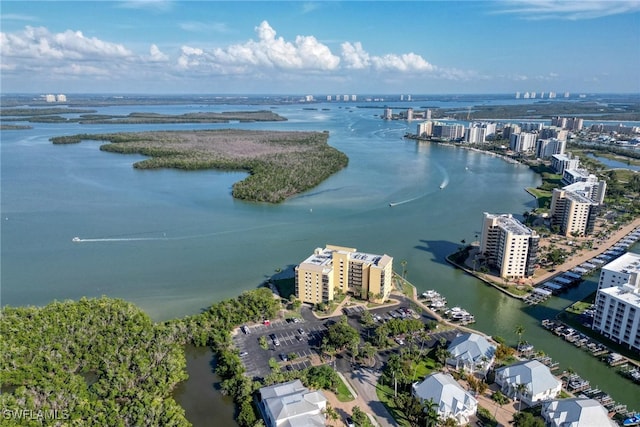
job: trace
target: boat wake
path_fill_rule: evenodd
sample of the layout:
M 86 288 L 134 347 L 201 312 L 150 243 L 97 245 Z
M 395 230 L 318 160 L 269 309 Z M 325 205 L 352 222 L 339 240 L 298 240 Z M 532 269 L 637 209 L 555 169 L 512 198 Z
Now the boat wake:
M 289 223 L 274 223 L 272 224 L 267 224 L 251 227 L 242 228 L 238 229 L 224 230 L 198 234 L 177 236 L 170 237 L 165 233 L 160 237 L 115 237 L 93 238 L 81 238 L 77 236 L 70 239 L 74 243 L 87 243 L 110 242 L 162 241 L 175 241 L 197 239 L 229 234 L 247 232 L 267 228 L 286 225 Z
M 392 207 L 408 203 L 419 199 L 425 196 L 426 195 L 423 195 L 419 196 L 405 200 L 396 202 L 391 202 L 390 201 L 389 206 Z
M 87 238 L 73 237 L 72 242 L 76 243 L 99 242 L 120 242 L 141 241 L 145 241 L 166 240 L 174 240 L 169 238 L 164 237 L 160 237 L 152 238 L 154 237 L 146 238 Z
M 443 180 L 439 187 L 441 189 L 442 189 L 446 188 L 449 183 L 449 176 L 445 168 L 440 165 L 436 165 L 437 168 L 441 171 L 443 176 Z

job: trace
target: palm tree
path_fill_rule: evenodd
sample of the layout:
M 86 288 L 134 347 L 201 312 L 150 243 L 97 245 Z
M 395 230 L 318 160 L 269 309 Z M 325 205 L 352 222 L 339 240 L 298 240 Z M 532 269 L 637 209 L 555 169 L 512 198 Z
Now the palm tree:
M 437 403 L 430 399 L 423 401 L 423 411 L 425 415 L 425 427 L 433 427 L 437 426 L 440 420 L 440 417 L 437 411 L 438 407 Z
M 518 411 L 519 412 L 520 412 L 523 393 L 528 389 L 526 384 L 522 383 L 517 383 L 515 389 L 517 394 L 519 398 Z
M 522 342 L 522 338 L 521 340 L 522 335 L 525 331 L 524 327 L 521 325 L 517 325 L 514 330 L 515 333 L 519 336 L 518 345 L 519 347 Z
M 406 260 L 402 260 L 400 263 L 402 267 L 402 275 L 403 281 L 406 277 L 406 268 L 407 262 Z

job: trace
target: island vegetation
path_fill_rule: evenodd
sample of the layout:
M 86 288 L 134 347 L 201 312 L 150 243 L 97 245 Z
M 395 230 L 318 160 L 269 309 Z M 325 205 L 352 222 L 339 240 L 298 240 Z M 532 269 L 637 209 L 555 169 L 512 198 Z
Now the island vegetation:
M 287 119 L 269 110 L 224 112 L 201 112 L 187 113 L 178 115 L 147 112 L 135 112 L 125 115 L 92 114 L 96 110 L 84 110 L 60 108 L 47 108 L 45 109 L 11 109 L 3 110 L 2 121 L 26 121 L 34 123 L 68 123 L 91 124 L 160 124 L 193 123 L 227 123 L 233 121 L 243 122 L 286 121 Z M 81 114 L 77 116 L 66 117 L 65 114 Z
M 77 425 L 126 426 L 154 425 L 175 426 L 189 426 L 183 409 L 171 396 L 172 389 L 186 378 L 184 353 L 181 343 L 184 339 L 180 330 L 161 324 L 153 324 L 147 315 L 131 304 L 117 299 L 101 298 L 52 303 L 42 308 L 32 307 L 4 307 L 0 321 L 0 333 L 2 337 L 2 350 L 0 354 L 0 382 L 2 386 L 3 426 Z M 10 416 L 12 410 L 22 410 L 22 415 Z
M 125 154 L 138 153 L 151 158 L 133 164 L 138 169 L 173 168 L 189 170 L 211 169 L 230 170 L 244 170 L 250 174 L 247 178 L 234 184 L 232 190 L 233 197 L 249 201 L 279 203 L 292 196 L 314 187 L 334 173 L 347 166 L 349 160 L 345 154 L 328 145 L 328 132 L 302 132 L 260 131 L 225 129 L 221 130 L 137 132 L 92 135 L 84 134 L 51 138 L 54 144 L 78 143 L 83 140 L 110 141 L 101 146 L 100 150 Z

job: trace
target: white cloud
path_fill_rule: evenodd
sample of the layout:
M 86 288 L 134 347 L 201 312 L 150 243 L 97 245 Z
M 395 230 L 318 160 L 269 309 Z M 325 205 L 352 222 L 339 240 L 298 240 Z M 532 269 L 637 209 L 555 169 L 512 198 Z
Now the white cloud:
M 276 31 L 269 25 L 267 21 L 263 21 L 259 26 L 255 28 L 258 40 L 250 40 L 245 43 L 233 45 L 223 48 L 217 48 L 211 53 L 210 58 L 214 65 L 221 66 L 227 65 L 242 68 L 255 66 L 288 70 L 333 70 L 339 67 L 340 58 L 332 54 L 329 48 L 312 36 L 297 36 L 294 43 L 286 41 L 281 37 L 276 37 Z
M 342 52 L 342 58 L 345 63 L 347 68 L 354 69 L 362 69 L 370 67 L 370 59 L 369 55 L 363 48 L 360 42 L 351 43 L 349 42 L 345 42 L 341 44 Z
M 594 19 L 613 15 L 640 12 L 640 3 L 636 0 L 623 1 L 619 0 L 612 1 L 594 0 L 571 1 L 561 0 L 524 0 L 520 1 L 512 1 L 496 2 L 504 9 L 494 12 L 500 14 L 510 14 L 517 15 L 524 19 L 531 20 L 559 19 L 568 20 L 573 20 Z
M 35 17 L 30 15 L 14 14 L 3 14 L 2 16 L 2 20 L 5 21 L 37 21 L 39 20 Z
M 43 27 L 33 27 L 27 26 L 24 31 L 10 34 L 2 33 L 2 43 L 0 50 L 4 61 L 19 58 L 23 60 L 41 60 L 45 59 L 68 60 L 80 60 L 126 58 L 133 54 L 121 44 L 106 42 L 96 38 L 86 38 L 82 32 L 68 30 L 62 33 L 53 34 Z
M 150 47 L 150 52 L 149 58 L 151 61 L 158 62 L 165 62 L 169 60 L 169 57 L 160 50 L 157 45 L 153 44 Z

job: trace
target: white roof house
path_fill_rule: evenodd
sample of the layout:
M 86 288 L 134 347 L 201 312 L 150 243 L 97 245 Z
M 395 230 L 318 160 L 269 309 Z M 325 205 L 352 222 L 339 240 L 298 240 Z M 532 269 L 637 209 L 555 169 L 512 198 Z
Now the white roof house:
M 493 362 L 496 349 L 494 345 L 490 344 L 488 340 L 479 334 L 471 333 L 464 333 L 453 339 L 448 348 L 451 357 L 447 361 L 447 363 L 454 366 L 458 369 L 461 368 L 469 372 L 479 372 L 483 373 L 487 371 Z
M 311 391 L 302 385 L 300 379 L 288 382 L 260 388 L 261 404 L 267 427 L 316 427 L 325 426 L 326 421 L 322 412 L 326 407 L 327 399 L 321 391 Z
M 495 372 L 495 381 L 500 386 L 503 393 L 513 398 L 519 398 L 523 402 L 530 406 L 538 402 L 556 398 L 560 392 L 562 384 L 551 372 L 548 367 L 536 360 L 531 360 L 517 363 L 497 369 Z M 523 384 L 527 387 L 522 393 L 518 392 L 518 385 Z
M 592 399 L 578 398 L 573 398 L 569 399 L 555 400 L 543 404 L 541 414 L 550 427 L 603 427 L 616 426 L 617 424 L 609 419 L 607 410 L 597 401 Z
M 477 401 L 471 394 L 463 389 L 450 375 L 441 373 L 436 373 L 428 376 L 421 382 L 414 383 L 412 392 L 414 396 L 421 400 L 431 400 L 438 405 L 437 412 L 443 418 L 454 418 L 461 424 L 468 424 L 469 418 L 475 414 L 477 410 Z

